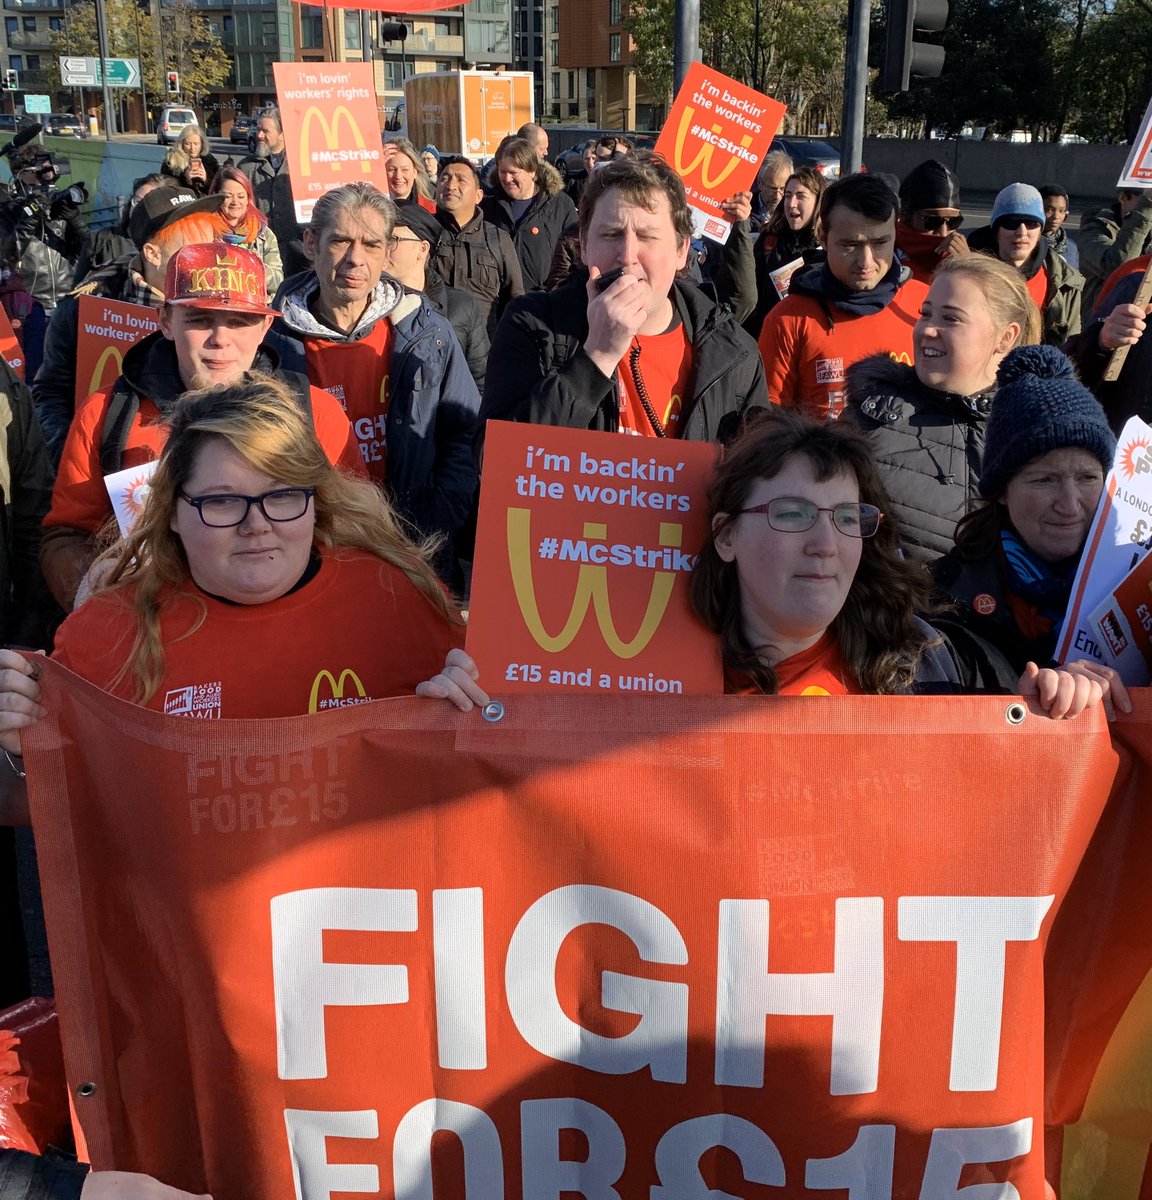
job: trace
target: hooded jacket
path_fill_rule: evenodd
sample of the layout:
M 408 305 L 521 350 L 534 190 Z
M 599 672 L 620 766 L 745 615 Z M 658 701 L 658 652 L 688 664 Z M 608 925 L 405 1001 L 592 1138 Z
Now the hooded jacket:
M 846 397 L 846 371 L 853 363 L 882 352 L 895 361 L 910 365 L 913 360 L 913 330 L 928 286 L 912 277 L 908 269 L 894 262 L 888 274 L 872 292 L 855 293 L 845 301 L 836 299 L 836 285 L 826 264 L 807 268 L 792 277 L 789 295 L 767 314 L 758 343 L 765 366 L 771 402 L 797 408 L 816 419 L 831 419 L 842 411 Z M 885 303 L 885 298 L 894 284 L 894 294 Z
M 993 398 L 993 391 L 966 397 L 929 388 L 920 382 L 913 367 L 894 362 L 886 355 L 875 355 L 853 365 L 847 372 L 848 405 L 842 418 L 860 429 L 868 438 L 892 504 L 889 516 L 898 523 L 905 552 L 912 558 L 929 562 L 951 550 L 956 522 L 965 515 L 970 500 L 978 495 L 978 483 L 987 421 Z
M 587 270 L 581 269 L 562 287 L 554 291 L 529 294 L 513 302 L 498 329 L 490 356 L 481 417 L 616 432 L 619 427 L 616 377 L 605 377 L 582 348 L 587 335 Z M 749 407 L 767 404 L 763 367 L 753 342 L 724 307 L 718 306 L 691 283 L 676 281 L 670 295 L 692 346 L 693 370 L 690 392 L 683 400 L 680 436 L 689 441 L 725 441 L 738 432 L 740 415 Z
M 389 374 L 389 404 L 385 429 L 388 494 L 396 510 L 424 535 L 442 533 L 451 536 L 465 523 L 478 480 L 473 451 L 480 397 L 463 352 L 449 322 L 419 293 L 407 292 L 391 277 L 382 278 L 370 307 L 353 332 L 346 336 L 318 322 L 308 309 L 308 300 L 320 287 L 313 271 L 286 280 L 272 305 L 282 311 L 266 341 L 276 350 L 285 369 L 306 372 L 305 337 L 335 342 L 366 338 L 379 320 L 389 320 L 393 325 L 392 359 Z
M 44 577 L 57 601 L 68 611 L 72 608 L 78 585 L 95 555 L 97 533 L 114 514 L 103 477 L 115 471 L 147 463 L 158 457 L 167 437 L 164 419 L 187 389 L 180 373 L 174 344 L 157 331 L 130 348 L 124 358 L 122 373 L 110 388 L 91 394 L 79 407 L 67 437 L 44 529 L 40 557 Z M 251 370 L 286 382 L 309 409 L 321 445 L 332 463 L 363 474 L 360 456 L 348 421 L 332 396 L 308 385 L 305 376 L 281 369 L 276 353 L 264 344 L 258 350 Z
M 479 303 L 474 296 L 464 290 L 448 286 L 436 271 L 428 266 L 425 271 L 425 285 L 422 292 L 434 309 L 449 320 L 460 344 L 478 392 L 482 391 L 490 347 L 490 341 L 483 312 Z
M 544 288 L 550 269 L 555 249 L 566 227 L 578 218 L 575 207 L 565 191 L 562 178 L 551 164 L 541 161 L 536 173 L 536 191 L 523 217 L 517 222 L 513 216 L 511 202 L 497 181 L 495 195 L 485 197 L 481 204 L 485 220 L 506 232 L 515 244 L 522 271 L 524 289 L 528 292 Z
M 444 230 L 433 250 L 429 261 L 448 286 L 466 291 L 475 297 L 481 306 L 490 340 L 494 334 L 496 325 L 510 301 L 525 292 L 518 252 L 506 231 L 486 222 L 482 211 L 478 210 L 462 228 L 450 213 L 438 209 L 435 216 Z
M 1047 269 L 1048 278 L 1044 302 L 1040 307 L 1046 344 L 1061 346 L 1081 329 L 1081 308 L 1085 281 L 1084 276 L 1055 251 L 1045 235 L 1041 235 L 1038 246 L 1021 270 L 1026 280 L 1032 280 L 1041 269 Z M 983 226 L 972 233 L 968 240 L 972 250 L 985 252 L 997 256 L 996 236 L 991 226 Z

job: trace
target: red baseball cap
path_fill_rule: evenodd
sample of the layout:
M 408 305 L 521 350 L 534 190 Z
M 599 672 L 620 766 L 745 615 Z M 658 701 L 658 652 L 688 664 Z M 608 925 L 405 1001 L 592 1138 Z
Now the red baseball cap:
M 265 269 L 262 260 L 251 251 L 219 242 L 185 245 L 170 257 L 167 267 L 164 292 L 166 304 L 206 309 L 216 309 L 277 316 L 280 312 L 268 306 Z

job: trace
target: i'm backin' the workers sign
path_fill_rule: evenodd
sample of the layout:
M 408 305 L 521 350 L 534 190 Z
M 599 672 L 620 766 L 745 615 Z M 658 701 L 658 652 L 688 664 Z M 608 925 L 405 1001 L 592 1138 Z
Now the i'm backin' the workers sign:
M 720 203 L 740 191 L 749 190 L 787 109 L 784 105 L 698 62 L 692 63 L 670 111 L 655 148 L 683 179 L 696 233 L 720 242 L 726 241 L 732 227 Z
M 273 68 L 284 134 L 296 219 L 307 223 L 317 200 L 328 191 L 355 181 L 368 181 L 387 193 L 372 66 L 368 63 L 273 63 Z
M 490 421 L 487 430 L 467 647 L 480 666 L 482 683 L 494 694 L 516 690 L 618 691 L 701 694 L 722 692 L 722 671 L 716 641 L 689 610 L 688 579 L 706 532 L 705 490 L 714 465 L 715 449 L 710 445 Z

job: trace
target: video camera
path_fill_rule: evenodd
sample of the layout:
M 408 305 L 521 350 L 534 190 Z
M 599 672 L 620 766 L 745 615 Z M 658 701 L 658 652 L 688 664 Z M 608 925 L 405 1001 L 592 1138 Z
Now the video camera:
M 82 181 L 63 189 L 54 187 L 60 176 L 70 173 L 70 160 L 56 157 L 40 145 L 30 146 L 44 128 L 37 123 L 17 133 L 0 151 L 0 157 L 7 158 L 13 177 L 8 187 L 9 199 L 29 217 L 43 214 L 52 219 L 71 208 L 77 208 L 88 201 L 89 193 Z

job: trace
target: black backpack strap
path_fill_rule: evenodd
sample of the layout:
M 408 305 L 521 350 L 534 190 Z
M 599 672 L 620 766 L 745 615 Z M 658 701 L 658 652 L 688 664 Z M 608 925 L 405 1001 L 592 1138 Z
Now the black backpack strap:
M 101 471 L 106 476 L 121 470 L 123 454 L 130 429 L 139 411 L 139 395 L 121 375 L 115 383 L 102 424 L 99 451 Z

